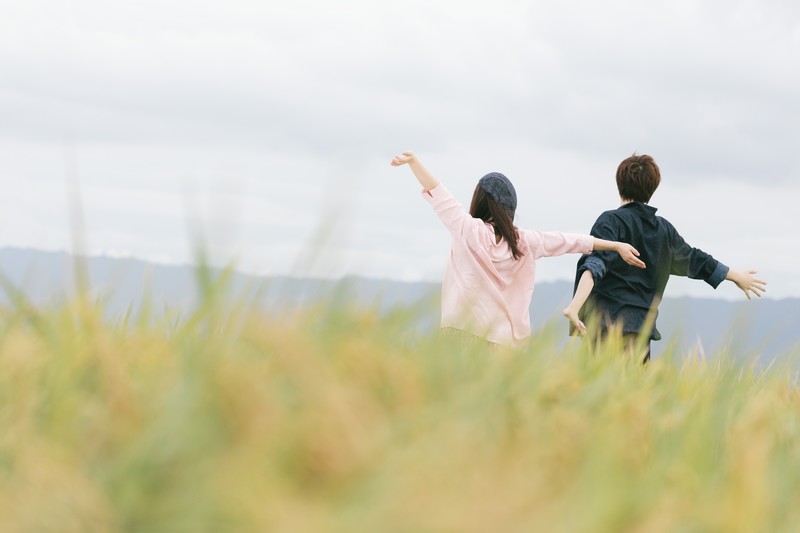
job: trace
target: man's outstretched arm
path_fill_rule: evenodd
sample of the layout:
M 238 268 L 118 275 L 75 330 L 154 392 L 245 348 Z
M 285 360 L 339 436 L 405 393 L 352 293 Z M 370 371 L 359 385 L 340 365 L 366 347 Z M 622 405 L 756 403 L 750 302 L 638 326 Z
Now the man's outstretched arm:
M 732 281 L 744 292 L 747 298 L 751 300 L 751 293 L 759 298 L 766 290 L 766 282 L 755 277 L 756 271 L 751 269 L 745 270 L 738 270 L 727 267 L 702 250 L 692 247 L 684 241 L 682 237 L 673 229 L 672 241 L 673 255 L 671 274 L 685 276 L 694 279 L 702 279 L 715 288 L 725 280 Z
M 569 305 L 561 313 L 569 319 L 573 326 L 576 328 L 580 335 L 584 335 L 587 330 L 586 325 L 579 319 L 579 313 L 589 296 L 594 286 L 594 279 L 591 271 L 587 269 L 583 271 L 573 298 Z

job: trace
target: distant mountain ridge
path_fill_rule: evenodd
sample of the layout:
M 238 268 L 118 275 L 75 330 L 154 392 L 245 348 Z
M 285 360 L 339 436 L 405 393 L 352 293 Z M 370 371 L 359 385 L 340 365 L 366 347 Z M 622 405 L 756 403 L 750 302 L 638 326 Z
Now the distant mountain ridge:
M 735 357 L 758 358 L 762 364 L 777 356 L 800 352 L 800 298 L 732 302 L 710 299 L 666 297 L 661 305 L 657 324 L 665 339 L 654 344 L 655 357 L 673 341 L 681 350 L 688 350 L 700 343 L 708 353 L 723 347 L 729 347 Z M 438 323 L 438 297 L 441 284 L 428 282 L 405 282 L 352 277 L 339 281 L 304 279 L 288 277 L 260 277 L 234 272 L 231 279 L 231 291 L 268 308 L 309 303 L 335 294 L 361 305 L 377 305 L 383 309 L 423 302 L 421 319 L 431 328 Z M 114 316 L 139 307 L 145 294 L 149 294 L 154 309 L 191 307 L 199 300 L 196 268 L 189 265 L 160 265 L 136 259 L 101 257 L 85 257 L 91 290 L 97 295 L 105 298 L 107 312 Z M 74 257 L 67 253 L 14 248 L 0 248 L 0 272 L 8 282 L 20 289 L 34 303 L 39 305 L 66 297 L 74 291 Z M 559 314 L 572 296 L 572 283 L 563 282 L 537 283 L 531 307 L 531 320 L 534 331 L 547 326 L 563 329 L 566 342 L 567 323 Z M 8 304 L 8 294 L 0 291 L 0 303 Z

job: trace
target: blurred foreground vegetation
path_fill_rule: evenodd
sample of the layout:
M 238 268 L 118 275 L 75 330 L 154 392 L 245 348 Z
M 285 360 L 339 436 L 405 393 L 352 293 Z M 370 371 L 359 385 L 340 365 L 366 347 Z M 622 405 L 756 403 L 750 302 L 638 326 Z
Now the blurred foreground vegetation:
M 564 325 L 539 333 L 525 354 L 494 352 L 445 336 L 420 333 L 414 326 L 418 312 L 410 308 L 382 314 L 337 303 L 297 311 L 263 312 L 242 303 L 231 304 L 211 288 L 204 304 L 190 315 L 155 318 L 145 311 L 108 323 L 100 305 L 78 301 L 46 310 L 31 309 L 20 296 L 0 317 L 0 524 L 2 532 L 233 532 L 298 531 L 433 532 L 538 531 L 613 532 L 797 531 L 800 518 L 800 399 L 793 374 L 784 367 L 758 371 L 727 361 L 723 354 L 708 359 L 691 353 L 659 357 L 646 367 L 623 356 L 615 340 L 590 354 L 588 342 L 573 341 L 563 348 Z

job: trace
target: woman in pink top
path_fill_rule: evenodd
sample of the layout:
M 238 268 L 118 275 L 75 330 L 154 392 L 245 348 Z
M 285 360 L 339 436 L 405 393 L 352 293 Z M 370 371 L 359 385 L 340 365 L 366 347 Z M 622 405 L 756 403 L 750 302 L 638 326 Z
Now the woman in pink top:
M 645 269 L 644 263 L 637 257 L 639 253 L 629 244 L 599 239 L 586 235 L 518 229 L 513 224 L 517 201 L 515 189 L 509 180 L 500 173 L 488 173 L 477 184 L 468 213 L 446 188 L 424 167 L 412 152 L 405 152 L 392 160 L 392 166 L 408 165 L 424 189 L 422 195 L 429 202 L 452 236 L 451 250 L 442 285 L 442 308 L 441 327 L 465 331 L 493 343 L 517 349 L 524 347 L 530 336 L 529 308 L 534 288 L 536 259 L 568 253 L 589 253 L 593 250 L 615 250 L 627 264 Z

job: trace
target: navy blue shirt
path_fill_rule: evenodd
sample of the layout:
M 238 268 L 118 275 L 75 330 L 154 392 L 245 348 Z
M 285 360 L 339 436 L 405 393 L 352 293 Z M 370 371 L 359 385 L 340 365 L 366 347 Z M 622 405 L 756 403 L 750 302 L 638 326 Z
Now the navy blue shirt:
M 578 259 L 575 288 L 585 269 L 592 273 L 595 285 L 587 303 L 582 310 L 582 315 L 593 309 L 599 311 L 603 330 L 608 323 L 622 323 L 622 333 L 638 333 L 646 324 L 648 313 L 652 306 L 654 314 L 650 339 L 658 341 L 661 337 L 655 325 L 658 307 L 670 275 L 675 275 L 704 280 L 715 289 L 725 278 L 729 269 L 710 255 L 686 243 L 669 221 L 656 215 L 657 209 L 641 202 L 630 202 L 616 209 L 602 213 L 595 223 L 590 233 L 598 238 L 629 243 L 640 252 L 640 259 L 645 262 L 647 269 L 640 269 L 629 265 L 622 260 L 616 251 L 595 251 Z

